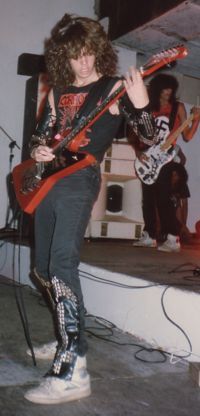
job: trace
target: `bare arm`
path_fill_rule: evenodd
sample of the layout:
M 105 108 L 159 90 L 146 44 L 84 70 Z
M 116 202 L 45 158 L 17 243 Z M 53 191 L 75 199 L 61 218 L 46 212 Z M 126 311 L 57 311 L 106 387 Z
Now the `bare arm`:
M 186 142 L 190 141 L 192 139 L 198 128 L 200 120 L 200 108 L 194 107 L 193 107 L 191 111 L 193 114 L 193 119 L 190 125 L 185 128 L 182 134 L 183 140 Z M 184 104 L 182 103 L 180 103 L 178 109 L 178 113 L 181 123 L 181 124 L 186 120 L 187 116 L 186 110 Z

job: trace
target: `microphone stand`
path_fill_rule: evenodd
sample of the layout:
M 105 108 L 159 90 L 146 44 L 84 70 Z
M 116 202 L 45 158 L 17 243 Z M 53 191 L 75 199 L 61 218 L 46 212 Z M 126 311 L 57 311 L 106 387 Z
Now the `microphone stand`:
M 10 151 L 9 160 L 9 169 L 8 180 L 8 184 L 7 189 L 8 187 L 8 194 L 9 192 L 9 186 L 12 169 L 12 164 L 14 156 L 14 148 L 17 147 L 20 151 L 20 148 L 16 141 L 8 134 L 2 126 L 0 126 L 0 129 L 10 141 L 9 147 Z M 12 231 L 17 231 L 11 227 L 12 222 L 15 220 L 15 215 L 13 215 L 12 219 L 9 221 L 10 212 L 11 210 L 9 198 L 9 193 L 8 196 L 8 204 L 7 208 L 6 217 L 5 227 L 0 229 L 0 233 L 6 233 Z

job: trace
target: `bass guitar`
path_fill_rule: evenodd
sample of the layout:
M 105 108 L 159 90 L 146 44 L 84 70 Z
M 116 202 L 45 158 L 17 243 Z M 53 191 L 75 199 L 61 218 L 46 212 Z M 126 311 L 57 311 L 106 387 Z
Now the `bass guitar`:
M 154 184 L 158 176 L 160 171 L 163 166 L 173 160 L 176 155 L 176 151 L 173 144 L 178 137 L 188 125 L 189 125 L 193 118 L 193 114 L 191 114 L 174 132 L 170 133 L 166 140 L 164 137 L 160 142 L 153 145 L 147 150 L 144 152 L 147 157 L 147 160 L 140 161 L 139 158 L 136 158 L 134 164 L 135 170 L 137 175 L 142 182 L 148 185 Z
M 110 95 L 86 117 L 81 119 L 78 125 L 69 133 L 63 134 L 58 143 L 53 142 L 52 148 L 56 158 L 51 162 L 37 162 L 32 159 L 23 162 L 15 167 L 12 172 L 14 188 L 18 202 L 22 210 L 29 214 L 33 213 L 38 205 L 58 180 L 78 170 L 95 163 L 96 161 L 94 156 L 85 152 L 79 150 L 86 136 L 87 131 L 104 112 L 121 97 L 125 94 L 125 88 L 123 84 Z M 143 77 L 150 75 L 160 68 L 176 60 L 187 56 L 187 49 L 183 45 L 174 47 L 157 54 L 150 58 L 146 64 L 140 68 L 140 72 Z M 68 150 L 66 153 L 66 147 Z

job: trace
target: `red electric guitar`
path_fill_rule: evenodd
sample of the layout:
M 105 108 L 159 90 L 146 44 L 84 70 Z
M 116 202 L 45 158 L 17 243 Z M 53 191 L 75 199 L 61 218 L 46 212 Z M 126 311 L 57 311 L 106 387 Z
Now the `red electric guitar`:
M 36 162 L 31 158 L 15 167 L 12 173 L 15 192 L 19 204 L 22 210 L 27 213 L 32 214 L 38 205 L 45 196 L 58 180 L 96 162 L 95 157 L 88 153 L 80 151 L 80 147 L 83 141 L 87 131 L 103 113 L 125 93 L 125 88 L 123 84 L 113 93 L 109 96 L 98 106 L 68 134 L 63 134 L 62 140 L 55 144 L 53 140 L 53 152 L 56 157 L 52 162 Z M 186 57 L 188 53 L 185 46 L 177 46 L 157 54 L 150 58 L 144 66 L 140 68 L 141 77 L 146 77 L 162 67 L 178 59 Z M 68 150 L 68 156 L 66 157 L 65 152 L 66 147 Z

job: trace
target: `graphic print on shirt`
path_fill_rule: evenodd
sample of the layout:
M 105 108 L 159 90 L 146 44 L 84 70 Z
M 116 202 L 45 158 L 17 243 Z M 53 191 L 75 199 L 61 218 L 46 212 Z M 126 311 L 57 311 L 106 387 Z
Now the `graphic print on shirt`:
M 77 94 L 73 93 L 69 93 L 61 96 L 58 105 L 59 114 L 58 117 L 59 121 L 58 122 L 60 127 L 60 131 L 61 133 L 67 129 L 67 128 L 71 128 L 72 121 L 82 105 L 83 104 L 88 93 L 81 93 Z

